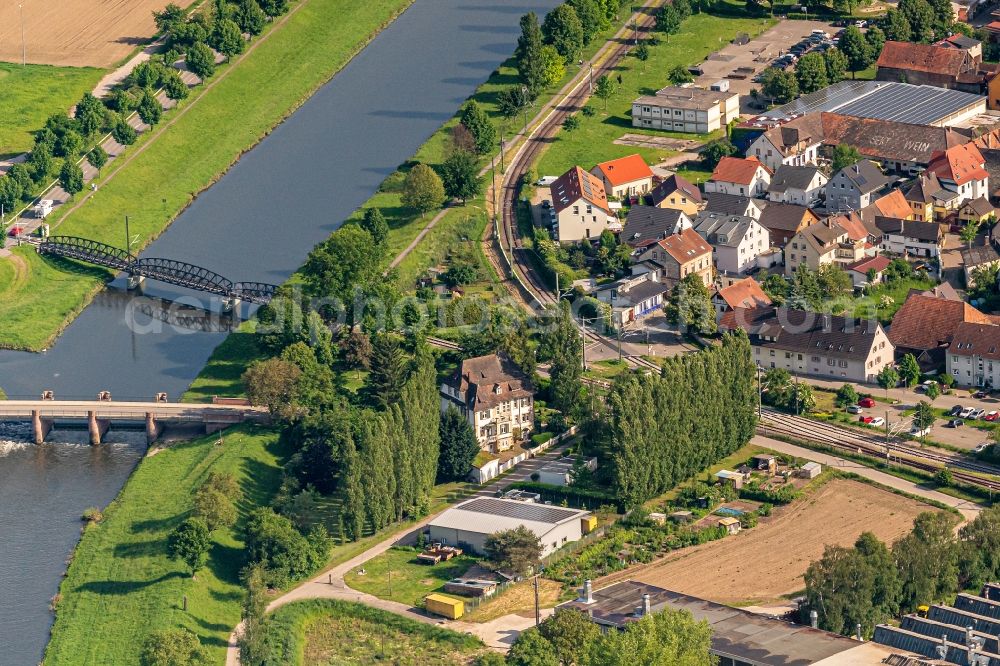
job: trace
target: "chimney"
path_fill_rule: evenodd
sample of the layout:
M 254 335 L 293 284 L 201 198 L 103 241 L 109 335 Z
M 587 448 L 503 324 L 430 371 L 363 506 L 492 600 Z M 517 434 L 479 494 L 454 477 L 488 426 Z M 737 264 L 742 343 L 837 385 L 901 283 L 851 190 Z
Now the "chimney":
M 810 622 L 810 626 L 815 629 L 818 629 L 818 614 L 816 610 L 810 610 L 809 614 Z
M 643 617 L 647 616 L 651 614 L 651 599 L 649 593 L 642 595 L 642 615 Z
M 592 581 L 589 579 L 585 580 L 581 598 L 580 601 L 586 604 L 594 604 L 593 594 Z

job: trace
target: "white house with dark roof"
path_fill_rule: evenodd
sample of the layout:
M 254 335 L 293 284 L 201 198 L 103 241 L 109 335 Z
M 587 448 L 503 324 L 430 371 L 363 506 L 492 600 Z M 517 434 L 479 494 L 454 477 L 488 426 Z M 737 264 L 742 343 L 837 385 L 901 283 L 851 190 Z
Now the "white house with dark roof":
M 931 258 L 940 256 L 944 237 L 939 224 L 930 222 L 922 222 L 885 217 L 875 217 L 875 225 L 882 234 L 881 247 L 883 251 L 896 255 Z
M 870 160 L 863 159 L 838 171 L 828 182 L 826 188 L 826 207 L 829 212 L 857 211 L 868 206 L 884 192 L 894 179 L 883 173 L 880 167 Z
M 828 179 L 819 168 L 813 165 L 800 166 L 782 165 L 774 173 L 771 178 L 771 182 L 767 189 L 767 198 L 771 201 L 808 206 L 814 206 L 819 202 L 827 186 Z
M 962 322 L 957 327 L 946 353 L 946 366 L 948 374 L 952 376 L 957 384 L 965 386 L 1000 387 L 1000 326 L 989 324 Z
M 757 266 L 758 257 L 770 248 L 770 235 L 767 229 L 751 217 L 743 216 L 721 216 L 711 213 L 702 213 L 694 220 L 694 230 L 713 247 L 713 258 L 717 272 L 731 274 L 743 274 Z
M 626 328 L 648 315 L 660 312 L 667 294 L 670 288 L 658 279 L 658 271 L 652 270 L 642 274 L 624 278 L 603 286 L 594 291 L 592 295 L 600 301 L 610 305 L 615 326 Z
M 610 208 L 602 180 L 577 166 L 572 168 L 553 182 L 550 188 L 553 208 L 556 216 L 558 240 L 563 243 L 579 242 L 585 239 L 597 239 L 603 231 L 609 229 L 616 232 L 621 230 L 620 222 Z
M 634 248 L 641 248 L 657 242 L 667 237 L 692 227 L 692 221 L 685 213 L 678 209 L 636 205 L 631 207 L 620 236 L 620 241 Z
M 734 215 L 747 216 L 757 220 L 761 218 L 762 212 L 768 204 L 767 200 L 722 193 L 712 193 L 706 192 L 703 197 L 705 203 L 703 211 L 720 215 Z
M 442 412 L 450 405 L 456 406 L 473 428 L 482 449 L 494 454 L 509 449 L 532 431 L 534 427 L 533 397 L 534 389 L 529 378 L 505 355 L 493 354 L 464 360 L 456 373 L 440 386 Z

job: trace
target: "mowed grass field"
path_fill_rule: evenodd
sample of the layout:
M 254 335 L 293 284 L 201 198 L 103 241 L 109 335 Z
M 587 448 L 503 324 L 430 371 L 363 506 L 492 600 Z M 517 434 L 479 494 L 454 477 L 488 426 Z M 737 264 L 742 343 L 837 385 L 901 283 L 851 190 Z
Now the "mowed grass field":
M 137 664 L 146 635 L 158 629 L 185 627 L 193 632 L 211 649 L 214 663 L 222 663 L 230 632 L 239 620 L 243 590 L 238 577 L 244 561 L 240 530 L 248 512 L 257 506 L 267 505 L 277 490 L 287 452 L 281 449 L 276 431 L 244 426 L 226 432 L 221 446 L 218 434 L 171 446 L 142 461 L 117 498 L 105 509 L 103 522 L 86 529 L 59 592 L 61 596 L 44 664 Z M 183 564 L 166 557 L 167 534 L 189 515 L 193 493 L 211 472 L 230 473 L 238 479 L 244 496 L 237 502 L 241 520 L 235 528 L 215 531 L 208 565 L 193 580 Z M 182 596 L 188 598 L 188 612 L 181 611 Z
M 141 156 L 122 168 L 114 178 L 101 185 L 100 193 L 60 223 L 58 210 L 52 217 L 53 233 L 81 236 L 114 244 L 120 240 L 121 211 L 129 210 L 131 231 L 139 236 L 140 247 L 156 237 L 183 208 L 202 190 L 211 185 L 232 164 L 349 61 L 383 27 L 410 4 L 413 0 L 373 0 L 360 4 L 347 0 L 310 0 L 231 70 L 223 68 L 215 76 L 228 75 L 201 98 L 199 88 L 180 108 L 196 104 L 152 142 Z M 37 350 L 46 346 L 100 284 L 102 279 L 91 274 L 70 275 L 60 282 L 60 300 L 70 307 L 41 303 L 36 308 L 30 304 L 38 294 L 53 289 L 49 276 L 33 262 L 24 288 L 6 300 L 13 316 L 0 317 L 0 345 Z M 176 111 L 164 116 L 164 124 L 174 118 Z M 149 196 L 151 184 L 155 185 L 155 196 Z
M 33 144 L 33 132 L 41 128 L 49 116 L 58 113 L 65 113 L 82 97 L 83 93 L 92 90 L 104 74 L 102 69 L 79 67 L 58 67 L 43 65 L 22 65 L 0 61 L 0 159 L 29 151 Z
M 598 112 L 589 117 L 581 113 L 577 114 L 580 124 L 579 128 L 571 132 L 561 131 L 539 161 L 537 170 L 540 175 L 560 175 L 576 164 L 590 170 L 596 163 L 639 152 L 651 164 L 671 156 L 671 151 L 613 144 L 615 140 L 628 133 L 690 139 L 693 135 L 633 128 L 631 122 L 631 104 L 636 97 L 652 93 L 668 84 L 667 73 L 676 65 L 690 66 L 696 64 L 743 32 L 755 37 L 775 24 L 775 19 L 723 17 L 702 13 L 693 15 L 686 20 L 677 34 L 668 36 L 658 32 L 659 44 L 649 47 L 649 59 L 643 63 L 630 56 L 619 65 L 615 78 L 620 74 L 622 82 L 617 91 L 607 102 L 607 111 L 603 100 L 592 98 L 588 105 Z M 702 138 L 712 138 L 723 133 L 719 132 Z

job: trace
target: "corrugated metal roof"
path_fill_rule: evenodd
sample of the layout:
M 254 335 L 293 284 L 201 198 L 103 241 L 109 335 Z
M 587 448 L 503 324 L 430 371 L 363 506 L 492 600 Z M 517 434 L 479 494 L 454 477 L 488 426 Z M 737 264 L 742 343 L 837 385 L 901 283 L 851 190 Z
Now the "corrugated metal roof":
M 554 526 L 589 515 L 588 511 L 564 508 L 541 504 L 494 498 L 476 498 L 462 503 L 445 511 L 429 523 L 431 527 L 460 530 L 482 534 L 491 534 L 523 525 L 539 536 L 547 534 Z

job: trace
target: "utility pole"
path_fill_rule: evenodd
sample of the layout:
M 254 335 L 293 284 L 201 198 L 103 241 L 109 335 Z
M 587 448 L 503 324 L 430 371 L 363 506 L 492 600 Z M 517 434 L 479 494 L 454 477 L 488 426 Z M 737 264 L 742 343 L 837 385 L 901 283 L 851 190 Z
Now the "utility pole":
M 620 364 L 622 361 L 622 349 L 621 328 L 621 324 L 617 328 L 618 355 L 618 360 Z
M 795 415 L 798 416 L 799 414 L 799 399 L 798 382 L 798 378 L 796 374 L 794 383 L 795 405 Z
M 503 129 L 501 129 L 500 144 L 501 149 L 500 153 L 501 169 L 501 174 L 505 173 L 504 158 L 505 147 L 505 143 L 503 133 Z
M 129 218 L 126 214 L 125 219 L 126 243 L 126 249 L 127 255 L 131 256 L 130 248 L 131 246 L 129 227 Z
M 889 414 L 888 410 L 885 410 L 885 429 L 886 443 L 885 441 L 886 449 L 886 462 L 889 463 L 890 459 L 890 445 L 889 422 Z
M 758 420 L 760 421 L 762 418 L 762 369 L 759 363 L 756 366 L 757 375 L 758 391 Z
M 540 625 L 541 621 L 540 616 L 539 591 L 538 580 L 539 575 L 537 573 L 534 577 L 534 590 L 535 612 L 535 621 L 536 627 Z
M 581 318 L 582 330 L 582 351 L 583 369 L 585 372 L 587 368 L 586 355 L 586 318 Z

